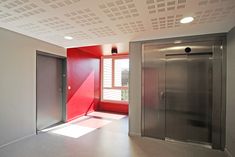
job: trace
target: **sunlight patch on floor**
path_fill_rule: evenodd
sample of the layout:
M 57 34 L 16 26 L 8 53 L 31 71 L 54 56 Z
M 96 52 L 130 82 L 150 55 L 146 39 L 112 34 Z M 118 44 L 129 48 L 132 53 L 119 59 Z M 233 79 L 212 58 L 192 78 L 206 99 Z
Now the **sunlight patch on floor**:
M 86 120 L 85 120 L 75 123 L 69 124 L 63 127 L 57 128 L 59 129 L 54 129 L 51 131 L 49 132 L 51 133 L 64 136 L 75 138 L 78 138 L 95 130 L 99 128 L 103 127 L 108 124 L 112 122 L 113 121 L 102 119 L 94 118 L 90 118 Z
M 76 125 L 72 125 L 59 129 L 55 129 L 57 130 L 52 131 L 52 133 L 56 134 L 70 137 L 75 138 L 81 137 L 82 136 L 95 130 L 95 128 L 84 127 Z
M 108 120 L 93 118 L 86 120 L 79 123 L 77 125 L 85 127 L 93 128 L 98 129 L 96 128 L 100 128 L 112 122 L 113 121 Z

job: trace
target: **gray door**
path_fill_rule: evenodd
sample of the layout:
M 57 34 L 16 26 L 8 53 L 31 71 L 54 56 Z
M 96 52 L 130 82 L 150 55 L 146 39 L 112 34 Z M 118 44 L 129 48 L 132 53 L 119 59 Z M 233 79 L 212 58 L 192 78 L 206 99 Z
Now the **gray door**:
M 62 121 L 62 59 L 56 58 L 54 57 L 37 54 L 37 108 L 37 130 L 41 130 L 59 122 Z
M 166 137 L 179 140 L 186 141 L 190 141 L 204 143 L 211 143 L 212 107 L 212 62 L 210 58 L 212 57 L 212 53 L 200 53 L 202 54 L 182 55 L 167 55 L 166 58 Z

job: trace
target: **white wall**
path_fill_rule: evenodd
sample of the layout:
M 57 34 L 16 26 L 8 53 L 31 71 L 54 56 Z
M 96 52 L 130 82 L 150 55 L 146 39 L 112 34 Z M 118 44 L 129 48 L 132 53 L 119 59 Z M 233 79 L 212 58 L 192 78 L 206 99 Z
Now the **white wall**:
M 235 27 L 228 33 L 227 40 L 227 94 L 226 115 L 226 147 L 233 157 L 235 157 Z
M 8 143 L 21 138 L 35 134 L 36 128 L 36 49 L 44 52 L 48 52 L 64 56 L 66 55 L 66 51 L 64 48 L 60 47 L 38 40 L 16 33 L 0 28 L 0 147 Z
M 131 43 L 130 44 L 130 50 L 129 54 L 130 60 L 130 74 L 129 78 L 130 82 L 129 89 L 129 134 L 132 135 L 141 135 L 141 57 L 142 59 L 141 55 L 142 47 L 141 42 L 133 42 Z

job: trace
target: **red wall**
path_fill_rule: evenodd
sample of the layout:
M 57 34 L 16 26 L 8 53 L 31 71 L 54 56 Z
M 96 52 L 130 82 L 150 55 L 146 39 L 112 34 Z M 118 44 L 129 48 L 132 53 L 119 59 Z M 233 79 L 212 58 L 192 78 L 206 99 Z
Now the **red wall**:
M 119 103 L 109 102 L 100 102 L 101 84 L 100 61 L 101 57 L 104 53 L 101 44 L 96 46 L 91 46 L 67 49 L 67 63 L 68 87 L 71 87 L 70 91 L 68 88 L 67 107 L 67 120 L 69 121 L 76 118 L 84 115 L 89 108 L 89 112 L 95 110 L 128 114 L 128 105 Z M 120 52 L 118 55 L 128 54 L 128 52 Z
M 113 102 L 100 102 L 98 106 L 98 110 L 103 111 L 118 113 L 124 114 L 128 114 L 128 104 L 124 104 Z
M 68 85 L 67 108 L 67 120 L 69 121 L 76 118 L 84 115 L 88 110 L 92 111 L 96 109 L 100 99 L 100 57 L 93 55 L 95 54 L 88 53 L 83 50 L 79 48 L 71 48 L 67 50 L 67 76 Z M 71 89 L 68 88 L 71 87 Z

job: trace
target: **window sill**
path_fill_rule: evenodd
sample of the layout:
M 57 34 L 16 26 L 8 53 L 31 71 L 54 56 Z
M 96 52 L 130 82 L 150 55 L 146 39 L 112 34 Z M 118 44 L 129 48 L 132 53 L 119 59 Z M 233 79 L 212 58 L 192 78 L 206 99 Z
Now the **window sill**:
M 120 101 L 106 100 L 102 100 L 99 102 L 103 103 L 101 102 L 106 103 L 120 104 L 127 105 L 130 103 L 127 101 Z

